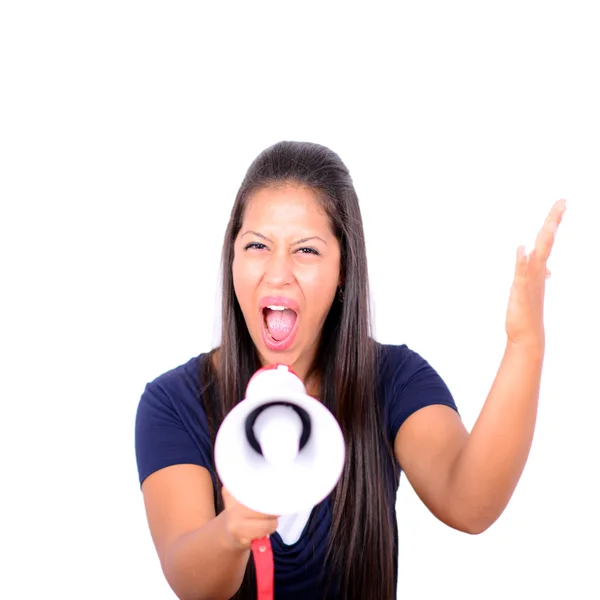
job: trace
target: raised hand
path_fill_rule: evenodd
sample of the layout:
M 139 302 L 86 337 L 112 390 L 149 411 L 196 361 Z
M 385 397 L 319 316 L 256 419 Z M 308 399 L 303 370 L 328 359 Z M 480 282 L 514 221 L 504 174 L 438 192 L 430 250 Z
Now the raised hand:
M 547 268 L 547 262 L 553 246 L 557 230 L 566 209 L 566 200 L 560 200 L 554 204 L 537 236 L 534 249 L 526 256 L 524 246 L 518 246 L 514 279 L 511 287 L 506 320 L 506 331 L 509 343 L 543 351 L 545 346 L 543 315 L 545 288 L 545 282 L 550 274 Z

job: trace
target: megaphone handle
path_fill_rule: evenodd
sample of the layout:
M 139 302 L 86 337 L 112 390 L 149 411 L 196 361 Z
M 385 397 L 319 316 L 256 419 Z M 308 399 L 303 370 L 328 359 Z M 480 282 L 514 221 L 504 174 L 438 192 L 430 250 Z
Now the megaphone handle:
M 273 600 L 274 596 L 274 561 L 271 543 L 269 537 L 263 537 L 252 541 L 251 546 L 256 569 L 257 591 L 257 600 Z

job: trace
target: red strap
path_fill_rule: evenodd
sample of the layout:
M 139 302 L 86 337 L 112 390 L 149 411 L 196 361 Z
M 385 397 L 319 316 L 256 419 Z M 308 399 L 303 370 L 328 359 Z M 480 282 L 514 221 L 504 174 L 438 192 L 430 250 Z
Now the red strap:
M 253 540 L 251 546 L 256 569 L 257 589 L 258 595 L 256 600 L 273 600 L 274 596 L 274 561 L 271 543 L 269 537 L 264 537 L 259 539 Z

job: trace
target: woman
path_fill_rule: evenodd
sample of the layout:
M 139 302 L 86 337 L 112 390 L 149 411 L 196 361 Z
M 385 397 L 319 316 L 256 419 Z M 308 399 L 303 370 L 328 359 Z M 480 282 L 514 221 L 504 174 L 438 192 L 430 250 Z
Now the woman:
M 157 378 L 147 386 L 141 398 L 136 421 L 136 451 L 148 522 L 165 577 L 180 599 L 252 598 L 255 593 L 250 541 L 272 533 L 277 598 L 394 599 L 397 584 L 396 493 L 401 467 L 418 495 L 434 515 L 452 528 L 473 534 L 483 532 L 499 517 L 510 499 L 526 461 L 533 435 L 544 350 L 543 302 L 547 260 L 566 205 L 561 201 L 554 205 L 528 257 L 519 247 L 506 320 L 507 343 L 503 360 L 479 418 L 469 435 L 462 423 L 451 394 L 439 375 L 423 358 L 405 346 L 381 345 L 370 337 L 366 253 L 359 205 L 349 172 L 336 153 L 316 144 L 283 142 L 266 149 L 251 165 L 236 197 L 223 245 L 222 345 Z M 287 363 L 304 381 L 308 392 L 335 413 L 347 443 L 344 474 L 333 493 L 313 511 L 299 539 L 287 545 L 277 531 L 277 515 L 260 515 L 239 504 L 218 482 L 212 452 L 216 432 L 228 411 L 243 398 L 247 383 L 256 370 L 268 363 Z

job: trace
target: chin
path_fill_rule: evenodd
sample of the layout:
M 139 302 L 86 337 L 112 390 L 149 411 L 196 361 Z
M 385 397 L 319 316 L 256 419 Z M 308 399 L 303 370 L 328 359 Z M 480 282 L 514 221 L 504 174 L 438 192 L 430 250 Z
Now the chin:
M 289 366 L 291 366 L 297 362 L 301 354 L 296 350 L 290 349 L 286 351 L 274 351 L 267 348 L 263 344 L 257 345 L 257 348 L 263 365 L 280 363 Z

